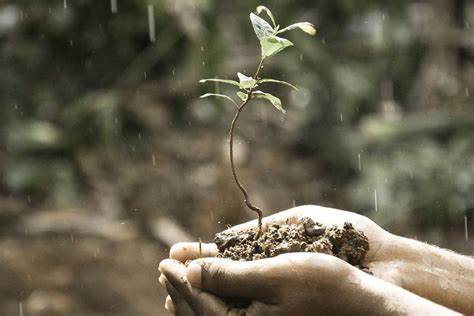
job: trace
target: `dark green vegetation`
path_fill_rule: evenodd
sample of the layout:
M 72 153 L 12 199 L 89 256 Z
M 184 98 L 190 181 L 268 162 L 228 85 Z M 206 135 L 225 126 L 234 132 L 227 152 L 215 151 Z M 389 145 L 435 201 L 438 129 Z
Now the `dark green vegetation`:
M 157 314 L 163 301 L 155 293 L 156 262 L 167 252 L 162 217 L 173 219 L 196 240 L 252 216 L 246 212 L 229 172 L 226 131 L 234 109 L 209 99 L 196 99 L 210 88 L 195 84 L 200 79 L 241 72 L 252 74 L 259 51 L 247 16 L 261 1 L 173 0 L 118 0 L 118 13 L 112 14 L 109 1 L 68 0 L 66 10 L 62 0 L 22 1 L 2 0 L 0 6 L 0 314 L 18 314 L 20 301 L 26 315 L 62 313 Z M 288 111 L 285 117 L 262 103 L 248 108 L 236 132 L 235 161 L 255 203 L 265 210 L 277 210 L 297 204 L 312 203 L 363 212 L 388 229 L 473 254 L 472 241 L 464 241 L 464 215 L 468 215 L 468 227 L 472 230 L 474 179 L 474 3 L 461 0 L 405 1 L 336 1 L 266 1 L 282 26 L 298 21 L 311 21 L 318 27 L 318 40 L 308 40 L 305 34 L 293 31 L 287 37 L 299 47 L 273 57 L 265 67 L 265 77 L 282 79 L 298 86 L 299 92 L 288 92 L 284 86 L 270 86 L 269 93 L 280 95 Z M 156 42 L 149 42 L 147 4 L 155 5 Z M 221 94 L 231 91 L 219 84 Z

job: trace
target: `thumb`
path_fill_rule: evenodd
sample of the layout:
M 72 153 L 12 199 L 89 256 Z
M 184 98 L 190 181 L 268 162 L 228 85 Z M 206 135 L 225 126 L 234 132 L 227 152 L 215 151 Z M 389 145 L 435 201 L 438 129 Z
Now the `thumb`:
M 221 297 L 243 298 L 254 299 L 267 303 L 276 303 L 276 299 L 277 282 L 273 276 L 277 267 L 274 263 L 273 259 L 266 259 L 244 262 L 218 258 L 205 258 L 192 261 L 187 268 L 187 279 L 193 287 L 196 287 L 214 294 Z

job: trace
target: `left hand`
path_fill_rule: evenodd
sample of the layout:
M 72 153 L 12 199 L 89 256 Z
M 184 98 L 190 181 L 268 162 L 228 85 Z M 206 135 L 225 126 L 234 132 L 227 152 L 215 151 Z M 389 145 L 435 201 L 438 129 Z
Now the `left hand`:
M 167 279 L 163 279 L 173 302 L 167 302 L 168 309 L 172 309 L 177 314 L 191 314 L 187 306 L 197 315 L 288 315 L 292 313 L 296 315 L 343 314 L 352 312 L 364 306 L 373 306 L 369 301 L 365 303 L 360 301 L 365 297 L 360 295 L 362 283 L 357 280 L 366 277 L 364 273 L 335 257 L 323 254 L 313 253 L 290 253 L 271 258 L 245 262 L 233 261 L 228 259 L 212 258 L 199 259 L 191 262 L 187 268 L 182 262 L 171 259 L 163 260 L 160 265 L 160 270 Z M 250 304 L 247 308 L 234 308 L 225 302 L 222 298 L 237 298 L 249 300 Z

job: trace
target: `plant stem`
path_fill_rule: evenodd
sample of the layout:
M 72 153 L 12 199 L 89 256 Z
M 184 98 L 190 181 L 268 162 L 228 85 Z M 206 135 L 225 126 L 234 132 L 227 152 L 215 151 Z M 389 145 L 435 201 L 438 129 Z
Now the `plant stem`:
M 253 89 L 249 89 L 251 90 L 247 94 L 246 100 L 241 103 L 238 107 L 231 124 L 229 132 L 229 146 L 230 160 L 232 172 L 235 182 L 244 196 L 244 201 L 247 207 L 258 214 L 258 236 L 260 236 L 262 229 L 262 223 L 263 213 L 261 209 L 254 205 L 250 202 L 248 192 L 239 180 L 234 162 L 233 149 L 234 130 L 237 121 L 241 113 L 250 100 L 252 95 Z M 258 81 L 258 76 L 263 64 L 265 58 L 261 58 L 260 62 L 256 71 L 253 78 Z

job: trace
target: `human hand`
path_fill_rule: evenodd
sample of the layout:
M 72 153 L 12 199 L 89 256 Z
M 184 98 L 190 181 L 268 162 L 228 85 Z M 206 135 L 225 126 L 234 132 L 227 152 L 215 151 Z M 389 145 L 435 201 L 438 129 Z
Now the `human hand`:
M 309 218 L 328 227 L 335 225 L 339 227 L 343 226 L 345 222 L 350 222 L 358 230 L 362 232 L 367 236 L 369 243 L 369 249 L 362 263 L 363 266 L 368 267 L 373 274 L 378 277 L 396 284 L 401 284 L 397 274 L 395 261 L 399 260 L 403 254 L 394 250 L 393 245 L 396 239 L 394 235 L 390 234 L 375 223 L 366 217 L 355 213 L 334 209 L 310 205 L 292 208 L 264 218 L 263 221 L 263 230 L 271 224 L 298 223 L 304 218 Z M 201 257 L 213 257 L 217 255 L 218 251 L 215 244 L 209 244 L 189 243 L 180 243 L 173 246 L 170 251 L 170 258 L 183 262 Z M 257 221 L 255 220 L 232 227 L 227 231 L 243 231 L 257 229 Z
M 182 310 L 182 306 L 185 301 L 197 315 L 203 315 L 240 315 L 245 311 L 247 315 L 286 315 L 291 312 L 300 315 L 314 315 L 318 313 L 328 314 L 332 312 L 343 312 L 339 299 L 343 297 L 352 304 L 357 302 L 354 296 L 358 290 L 354 284 L 358 270 L 343 261 L 332 256 L 313 253 L 294 253 L 277 256 L 273 258 L 244 262 L 233 261 L 228 259 L 208 258 L 195 260 L 187 267 L 182 263 L 172 259 L 164 260 L 160 265 L 160 270 L 166 278 L 167 288 L 171 290 L 170 294 L 174 304 L 173 308 Z M 250 300 L 250 305 L 246 308 L 233 308 L 221 298 L 236 298 Z
M 333 256 L 316 253 L 290 253 L 271 258 L 244 262 L 218 258 L 205 258 L 192 261 L 187 268 L 182 262 L 170 259 L 160 262 L 161 280 L 168 290 L 170 297 L 167 301 L 167 309 L 178 315 L 286 315 L 290 314 L 301 315 L 321 315 L 368 314 L 372 315 L 399 314 L 440 314 L 451 315 L 452 312 L 400 288 L 371 276 Z M 249 303 L 244 307 L 236 307 L 225 298 L 237 299 Z
M 326 226 L 337 225 L 341 227 L 345 222 L 351 222 L 355 228 L 363 232 L 368 237 L 370 248 L 363 263 L 365 266 L 369 267 L 382 277 L 390 276 L 382 269 L 378 269 L 377 264 L 384 261 L 381 259 L 386 251 L 388 242 L 390 235 L 369 219 L 363 216 L 354 213 L 321 207 L 315 206 L 301 206 L 263 218 L 263 229 L 267 229 L 268 225 L 288 222 L 297 223 L 303 218 L 308 217 Z M 174 259 L 183 263 L 187 261 L 203 257 L 214 257 L 219 253 L 215 244 L 184 243 L 180 243 L 173 246 L 170 251 L 170 258 Z M 177 294 L 177 292 L 164 276 L 160 276 L 161 283 L 166 284 L 167 289 L 170 294 L 167 298 L 166 303 L 167 308 L 173 310 L 177 310 L 178 314 L 192 314 L 185 300 Z M 229 229 L 233 231 L 240 231 L 256 229 L 258 221 L 254 220 L 240 225 L 235 226 Z M 182 267 L 178 269 L 182 275 L 186 275 L 183 267 Z M 375 262 L 375 266 L 371 264 Z

